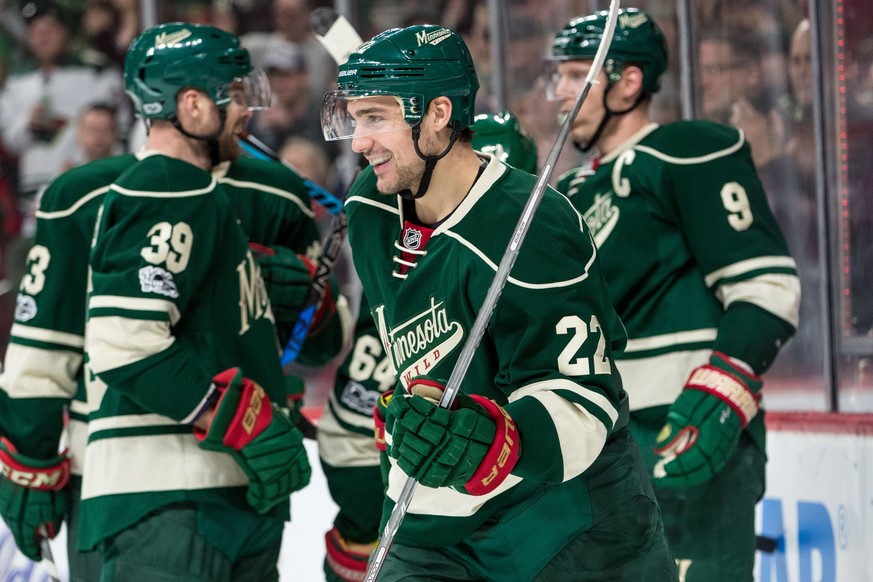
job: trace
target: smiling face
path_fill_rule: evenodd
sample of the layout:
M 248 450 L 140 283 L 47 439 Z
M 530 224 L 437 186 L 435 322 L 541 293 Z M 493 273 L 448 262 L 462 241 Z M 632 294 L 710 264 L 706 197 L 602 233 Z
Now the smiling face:
M 246 124 L 253 116 L 245 92 L 240 84 L 235 84 L 229 92 L 231 99 L 230 103 L 226 106 L 226 120 L 224 129 L 219 138 L 219 156 L 221 161 L 233 160 L 240 156 L 241 151 L 236 139 L 244 129 Z
M 379 96 L 351 100 L 348 104 L 348 112 L 355 123 L 355 131 L 352 140 L 352 150 L 363 155 L 374 169 L 377 180 L 377 187 L 380 192 L 387 194 L 393 194 L 406 189 L 416 191 L 423 175 L 425 163 L 416 153 L 412 140 L 411 129 L 404 120 L 400 104 L 396 98 L 389 96 Z M 432 149 L 424 131 L 421 137 L 421 149 L 426 152 Z

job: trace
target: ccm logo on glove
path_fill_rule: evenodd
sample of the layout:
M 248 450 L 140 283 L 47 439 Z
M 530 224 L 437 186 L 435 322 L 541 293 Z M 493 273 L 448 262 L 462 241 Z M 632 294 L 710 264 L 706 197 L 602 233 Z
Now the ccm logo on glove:
M 11 482 L 24 487 L 44 491 L 56 491 L 62 489 L 70 481 L 70 462 L 63 452 L 64 460 L 57 464 L 43 468 L 29 467 L 15 460 L 18 451 L 5 437 L 0 440 L 3 446 L 0 450 L 0 473 Z

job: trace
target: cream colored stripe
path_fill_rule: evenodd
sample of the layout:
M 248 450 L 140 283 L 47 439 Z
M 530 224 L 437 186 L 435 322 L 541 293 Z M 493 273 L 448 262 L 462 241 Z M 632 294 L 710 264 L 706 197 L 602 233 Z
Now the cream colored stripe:
M 601 394 L 585 388 L 581 385 L 569 379 L 564 378 L 560 379 L 552 379 L 528 384 L 521 388 L 514 391 L 509 397 L 509 402 L 514 402 L 525 396 L 536 395 L 542 393 L 549 393 L 558 389 L 572 392 L 589 401 L 607 414 L 613 423 L 618 419 L 618 412 L 610 401 Z
M 624 351 L 625 354 L 630 354 L 642 351 L 667 348 L 668 347 L 715 340 L 718 332 L 717 328 L 707 328 L 701 329 L 660 335 L 643 338 L 629 339 L 626 347 Z
M 209 185 L 205 188 L 192 190 L 167 192 L 155 191 L 149 191 L 133 190 L 121 187 L 115 184 L 111 185 L 111 189 L 123 195 L 137 197 L 179 198 L 198 196 L 208 194 L 216 188 L 217 183 L 215 177 L 212 177 Z
M 788 322 L 796 328 L 799 323 L 799 314 L 801 298 L 800 282 L 798 276 L 782 274 L 767 274 L 745 281 L 719 286 L 716 295 L 725 307 L 735 302 L 741 301 L 754 304 Z
M 335 467 L 351 467 L 380 466 L 380 452 L 376 449 L 373 435 L 360 435 L 356 433 L 350 433 L 340 426 L 329 407 L 325 407 L 318 423 L 317 437 L 319 456 L 328 464 Z M 374 426 L 371 420 L 370 425 L 372 429 Z
M 563 462 L 563 480 L 566 481 L 579 475 L 592 464 L 600 453 L 606 441 L 608 429 L 601 421 L 580 405 L 573 403 L 550 391 L 540 391 L 530 396 L 537 399 L 548 412 L 557 433 Z M 611 406 L 607 411 L 614 411 Z
M 528 283 L 511 276 L 506 281 L 520 287 L 530 289 L 550 289 L 571 286 L 588 278 L 588 271 L 595 256 L 593 252 L 591 258 L 582 273 L 574 278 L 557 281 L 549 283 Z M 490 268 L 496 273 L 498 266 L 494 263 L 481 251 L 474 245 L 453 231 L 447 231 L 442 233 L 456 240 L 466 247 L 478 257 Z
M 474 515 L 482 506 L 485 502 L 510 489 L 522 481 L 520 477 L 510 474 L 493 492 L 480 496 L 474 496 L 460 492 L 448 487 L 435 489 L 418 484 L 407 511 L 411 514 L 460 517 L 466 517 Z M 389 458 L 391 469 L 389 474 L 387 494 L 391 499 L 396 501 L 407 479 L 407 475 L 400 470 L 393 458 Z
M 109 189 L 108 185 L 96 189 L 89 192 L 77 200 L 72 206 L 67 209 L 48 212 L 37 210 L 35 214 L 37 219 L 51 220 L 61 218 L 67 217 L 73 214 L 86 203 L 95 198 L 104 195 Z
M 742 130 L 737 130 L 739 135 L 737 142 L 733 145 L 726 148 L 703 156 L 683 158 L 668 155 L 647 146 L 634 146 L 635 150 L 646 153 L 654 157 L 673 164 L 680 165 L 692 165 L 704 163 L 733 154 L 741 148 L 745 142 L 744 134 Z
M 175 339 L 171 334 L 169 324 L 165 322 L 124 318 L 115 316 L 93 317 L 88 321 L 86 337 L 86 350 L 89 355 L 89 364 L 91 369 L 98 374 L 134 363 L 164 351 L 172 345 Z
M 762 256 L 734 263 L 712 272 L 705 276 L 705 282 L 708 287 L 711 287 L 720 280 L 726 278 L 732 278 L 748 272 L 762 269 L 775 268 L 791 268 L 796 269 L 796 262 L 792 257 L 786 256 Z
M 84 337 L 81 335 L 57 331 L 44 328 L 40 328 L 14 323 L 10 331 L 11 336 L 26 339 L 58 344 L 68 346 L 73 349 L 80 349 L 84 347 Z
M 166 300 L 154 298 L 136 298 L 123 296 L 101 295 L 95 295 L 90 298 L 88 305 L 89 308 L 112 308 L 141 311 L 160 312 L 169 314 L 170 320 L 170 324 L 175 325 L 180 320 L 180 313 L 177 306 L 173 302 Z
M 120 429 L 131 429 L 160 426 L 170 426 L 179 425 L 180 423 L 166 416 L 150 413 L 146 414 L 139 414 L 123 415 L 93 419 L 89 423 L 89 433 L 93 434 L 102 431 Z
M 638 410 L 655 406 L 672 404 L 682 390 L 690 374 L 693 369 L 708 362 L 711 349 L 674 352 L 646 358 L 632 359 L 617 359 L 616 364 L 621 376 L 624 388 L 628 394 L 630 410 Z
M 398 209 L 386 204 L 361 196 L 352 196 L 345 201 L 345 206 L 352 202 L 356 202 L 378 208 L 396 215 L 400 215 Z
M 314 217 L 314 213 L 299 197 L 288 191 L 262 184 L 256 182 L 236 180 L 231 178 L 224 177 L 219 179 L 219 183 L 231 185 L 236 187 L 257 190 L 278 196 L 293 202 L 305 214 L 310 217 Z
M 83 357 L 81 353 L 63 350 L 47 350 L 15 343 L 8 344 L 5 360 L 5 367 L 0 378 L 0 386 L 12 398 L 73 398 L 76 392 L 76 379 Z
M 84 459 L 87 442 L 88 428 L 88 423 L 71 418 L 67 426 L 67 444 L 71 461 L 71 470 L 74 475 L 82 475 L 84 467 Z
M 97 440 L 88 444 L 85 456 L 82 500 L 108 495 L 155 491 L 190 490 L 247 485 L 247 478 L 233 458 L 225 453 L 206 451 L 199 447 L 193 434 L 134 436 Z

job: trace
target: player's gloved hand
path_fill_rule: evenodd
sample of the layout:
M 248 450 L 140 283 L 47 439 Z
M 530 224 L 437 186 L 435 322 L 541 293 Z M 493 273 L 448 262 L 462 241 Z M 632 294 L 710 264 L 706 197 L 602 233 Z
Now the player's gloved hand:
M 711 354 L 710 363 L 693 370 L 681 394 L 670 407 L 666 423 L 657 437 L 654 450 L 660 457 L 654 468 L 655 485 L 666 487 L 691 486 L 705 482 L 723 469 L 736 448 L 741 432 L 756 415 L 762 379 L 719 352 Z
M 249 246 L 260 268 L 270 301 L 281 341 L 285 343 L 290 334 L 306 299 L 316 272 L 316 263 L 307 258 L 281 246 L 266 246 L 251 242 Z M 322 299 L 316 310 L 309 328 L 309 335 L 316 335 L 336 309 L 329 282 L 328 282 Z
M 325 574 L 326 582 L 363 582 L 365 579 L 370 555 L 377 545 L 376 541 L 366 544 L 356 543 L 346 540 L 339 532 L 335 526 L 325 534 L 326 554 L 323 567 Z
M 311 476 L 311 469 L 300 432 L 291 422 L 284 411 L 270 401 L 263 388 L 253 381 L 244 377 L 240 368 L 231 368 L 216 375 L 213 382 L 220 394 L 211 422 L 206 429 L 195 427 L 194 431 L 202 449 L 230 452 L 249 479 L 247 501 L 260 513 L 264 513 L 296 491 L 307 485 Z
M 55 537 L 69 511 L 71 495 L 68 485 L 70 478 L 70 462 L 66 451 L 51 459 L 45 460 L 31 458 L 18 452 L 11 442 L 4 438 L 0 438 L 0 462 L 2 466 L 2 476 L 0 480 L 0 514 L 12 533 L 18 547 L 25 556 L 34 561 L 41 561 L 40 538 L 47 535 L 50 539 Z
M 473 495 L 482 495 L 492 491 L 503 482 L 517 462 L 520 450 L 520 444 L 515 424 L 505 411 L 494 402 L 478 395 L 457 394 L 451 411 L 437 406 L 445 386 L 435 381 L 421 378 L 412 381 L 405 395 L 394 395 L 387 409 L 386 430 L 391 435 L 387 454 L 396 459 L 401 469 L 427 487 L 460 486 Z
M 373 410 L 375 443 L 377 450 L 385 452 L 387 450 L 385 438 L 385 421 L 388 407 L 393 396 L 394 390 L 388 390 L 381 394 Z

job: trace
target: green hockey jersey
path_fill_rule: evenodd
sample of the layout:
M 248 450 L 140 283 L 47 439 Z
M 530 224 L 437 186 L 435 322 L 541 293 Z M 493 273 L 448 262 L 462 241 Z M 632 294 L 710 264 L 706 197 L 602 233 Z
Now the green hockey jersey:
M 624 333 L 609 300 L 593 243 L 582 218 L 565 197 L 547 189 L 487 329 L 461 385 L 461 391 L 494 399 L 514 418 L 521 436 L 521 456 L 513 473 L 493 493 L 475 497 L 451 488 L 418 487 L 396 539 L 403 544 L 441 546 L 459 542 L 490 518 L 501 519 L 535 500 L 563 499 L 567 519 L 582 520 L 589 502 L 584 473 L 593 464 L 611 432 L 621 425 L 620 414 L 627 404 L 613 362 L 613 352 L 624 345 Z M 405 219 L 400 196 L 385 196 L 376 190 L 374 172 L 368 168 L 356 181 L 346 203 L 353 258 L 384 349 L 397 373 L 400 390 L 418 375 L 446 382 L 452 371 L 535 182 L 535 177 L 487 157 L 488 164 L 460 206 L 433 231 Z M 406 479 L 392 459 L 383 517 L 385 521 Z
M 86 549 L 134 523 L 153 510 L 174 502 L 195 500 L 231 504 L 245 509 L 246 477 L 230 454 L 201 450 L 189 426 L 203 406 L 213 375 L 234 365 L 263 387 L 273 402 L 283 403 L 285 392 L 268 297 L 244 233 L 228 197 L 212 175 L 185 162 L 157 154 L 148 157 L 126 170 L 109 189 L 99 215 L 90 260 L 91 274 L 86 329 L 88 367 L 95 377 L 88 377 L 89 433 L 83 476 L 79 548 Z M 272 517 L 288 519 L 288 502 L 271 509 Z
M 375 445 L 373 412 L 380 395 L 395 386 L 395 374 L 369 309 L 369 305 L 362 293 L 352 346 L 337 372 L 333 388 L 324 407 L 318 426 L 319 455 L 331 495 L 340 508 L 334 524 L 346 539 L 365 544 L 378 538 L 383 492 L 380 465 L 380 454 Z
M 139 160 L 133 153 L 97 161 L 69 170 L 53 180 L 42 195 L 37 213 L 37 231 L 17 299 L 15 316 L 0 383 L 0 433 L 11 439 L 19 450 L 35 458 L 49 458 L 56 455 L 63 426 L 63 407 L 69 403 L 68 443 L 74 475 L 81 475 L 87 432 L 88 411 L 83 376 L 83 361 L 88 258 L 97 214 L 109 185 L 125 170 Z M 306 186 L 298 175 L 277 163 L 243 157 L 218 165 L 213 172 L 229 198 L 250 240 L 265 245 L 281 245 L 313 258 L 319 253 L 320 245 Z M 337 320 L 316 338 L 306 341 L 299 359 L 303 364 L 316 365 L 334 356 L 342 346 L 333 327 L 341 327 Z
M 707 362 L 713 348 L 745 361 L 759 374 L 769 366 L 779 346 L 792 334 L 798 323 L 799 287 L 796 267 L 770 209 L 742 131 L 700 120 L 660 126 L 651 123 L 593 167 L 584 165 L 561 176 L 557 186 L 584 215 L 600 253 L 612 301 L 627 329 L 629 343 L 617 362 L 633 410 L 668 405 L 679 395 L 692 369 Z M 762 415 L 758 415 L 755 432 L 762 432 Z

